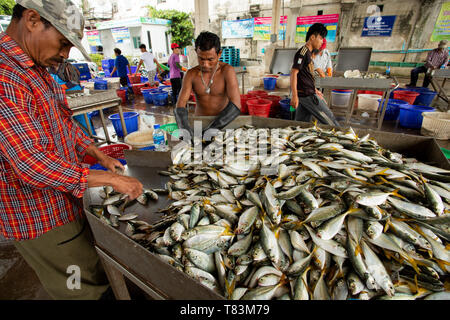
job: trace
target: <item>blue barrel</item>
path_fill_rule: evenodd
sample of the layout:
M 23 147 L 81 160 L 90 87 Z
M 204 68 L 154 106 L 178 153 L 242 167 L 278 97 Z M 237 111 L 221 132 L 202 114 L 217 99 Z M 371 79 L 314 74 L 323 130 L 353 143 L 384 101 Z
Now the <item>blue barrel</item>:
M 406 106 L 410 105 L 406 102 L 402 100 L 389 99 L 388 104 L 386 108 L 384 119 L 384 120 L 391 121 L 396 121 L 398 118 L 400 111 L 400 106 Z M 385 103 L 385 100 L 379 99 L 380 107 L 381 109 L 381 105 Z
M 280 116 L 282 119 L 291 120 L 290 101 L 290 99 L 285 99 L 280 101 Z
M 409 105 L 407 106 L 400 106 L 399 121 L 400 126 L 407 128 L 420 129 L 422 125 L 423 119 L 422 112 L 434 112 L 435 110 L 434 108 L 425 106 Z
M 146 103 L 149 104 L 153 104 L 153 100 L 151 94 L 152 93 L 153 93 L 152 89 L 143 89 L 145 90 L 141 90 L 143 96 Z
M 275 90 L 277 79 L 278 78 L 269 77 L 265 77 L 264 80 L 264 89 L 267 90 Z
M 139 113 L 135 112 L 124 112 L 123 114 L 126 127 L 128 135 L 129 134 L 138 131 L 139 119 Z M 111 121 L 118 137 L 123 138 L 124 136 L 121 122 L 119 114 L 113 114 L 108 117 Z
M 433 101 L 437 94 L 437 92 L 429 90 L 430 91 L 424 91 L 418 92 L 421 94 L 416 98 L 415 103 L 416 105 L 429 106 Z
M 84 115 L 76 115 L 78 116 L 73 116 L 74 119 L 78 121 L 81 126 L 81 128 L 86 135 L 89 135 L 86 122 Z M 97 135 L 92 121 L 93 113 L 95 112 L 91 112 L 87 113 L 92 131 L 94 135 Z
M 159 92 L 151 93 L 152 97 L 153 103 L 155 106 L 166 106 L 168 103 L 168 92 L 161 92 L 161 91 Z

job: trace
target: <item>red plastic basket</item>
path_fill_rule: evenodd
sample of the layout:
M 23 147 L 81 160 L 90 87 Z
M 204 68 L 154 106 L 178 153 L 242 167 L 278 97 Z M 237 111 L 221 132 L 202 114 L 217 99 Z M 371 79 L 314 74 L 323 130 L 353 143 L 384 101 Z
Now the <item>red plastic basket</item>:
M 109 145 L 102 147 L 99 148 L 100 151 L 109 156 L 115 159 L 123 159 L 125 158 L 124 154 L 124 150 L 130 150 L 133 148 L 129 145 L 120 143 L 122 144 L 115 144 Z M 94 165 L 98 163 L 98 160 L 88 155 L 86 155 L 83 160 L 82 162 L 90 165 Z
M 270 114 L 272 104 L 272 100 L 260 99 L 251 99 L 247 101 L 247 102 L 249 113 L 250 115 L 268 118 Z
M 142 95 L 141 89 L 146 89 L 151 88 L 149 84 L 147 83 L 141 83 L 137 84 L 133 84 L 132 87 L 133 92 L 135 96 L 140 95 Z
M 131 84 L 140 84 L 141 82 L 141 74 L 139 73 L 135 75 L 128 74 L 128 78 L 129 78 Z

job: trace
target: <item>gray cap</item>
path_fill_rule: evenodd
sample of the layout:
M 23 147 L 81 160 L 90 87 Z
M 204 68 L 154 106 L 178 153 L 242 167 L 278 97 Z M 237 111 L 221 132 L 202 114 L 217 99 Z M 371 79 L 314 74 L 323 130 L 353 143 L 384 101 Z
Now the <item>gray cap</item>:
M 91 61 L 89 54 L 86 51 L 81 43 L 84 33 L 84 18 L 82 13 L 76 5 L 70 0 L 16 0 L 16 3 L 28 9 L 33 9 L 35 10 L 64 36 L 79 50 L 88 61 Z
M 439 48 L 447 48 L 448 42 L 447 40 L 441 40 L 439 44 Z

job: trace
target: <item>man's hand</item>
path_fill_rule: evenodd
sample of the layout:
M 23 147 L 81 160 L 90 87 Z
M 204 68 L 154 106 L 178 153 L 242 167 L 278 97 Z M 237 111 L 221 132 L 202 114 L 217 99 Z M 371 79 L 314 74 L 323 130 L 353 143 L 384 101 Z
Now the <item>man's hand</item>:
M 316 95 L 321 99 L 325 101 L 325 99 L 322 92 L 316 89 Z
M 130 201 L 134 200 L 140 196 L 143 192 L 143 185 L 137 179 L 130 177 L 117 175 L 113 180 L 112 185 L 115 191 L 119 193 L 128 195 Z
M 291 102 L 291 106 L 296 109 L 298 108 L 299 101 L 298 96 L 296 96 L 296 95 L 292 97 Z
M 103 158 L 100 162 L 99 160 L 99 164 L 106 168 L 111 172 L 116 173 L 120 173 L 124 171 L 125 171 L 125 169 L 121 162 L 116 159 L 110 157 L 105 155 L 104 160 Z

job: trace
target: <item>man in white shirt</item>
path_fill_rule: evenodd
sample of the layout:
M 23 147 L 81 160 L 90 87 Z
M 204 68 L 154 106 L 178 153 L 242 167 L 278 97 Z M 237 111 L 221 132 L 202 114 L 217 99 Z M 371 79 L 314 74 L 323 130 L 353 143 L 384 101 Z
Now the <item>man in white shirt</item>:
M 157 60 L 152 53 L 151 53 L 146 50 L 146 45 L 141 43 L 140 48 L 140 49 L 142 53 L 141 59 L 137 67 L 135 75 L 136 74 L 137 74 L 142 64 L 144 64 L 147 72 L 147 75 L 143 74 L 143 76 L 148 78 L 148 82 L 153 86 L 155 83 L 155 77 L 157 73 L 162 71 Z
M 331 55 L 327 49 L 326 48 L 326 39 L 324 39 L 323 45 L 313 57 L 314 68 L 316 73 L 321 77 L 324 78 L 327 76 L 330 77 L 332 76 L 332 66 Z

